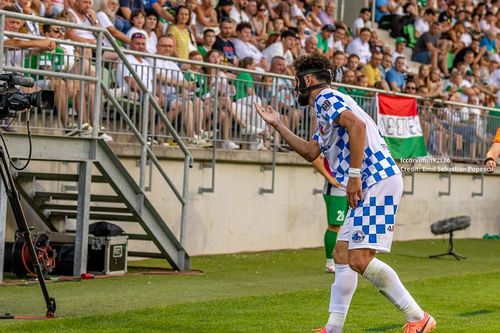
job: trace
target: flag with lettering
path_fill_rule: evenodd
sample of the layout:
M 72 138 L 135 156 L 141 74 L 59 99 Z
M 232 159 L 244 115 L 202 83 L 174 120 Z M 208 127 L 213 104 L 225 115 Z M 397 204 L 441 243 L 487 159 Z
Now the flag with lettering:
M 377 121 L 379 129 L 389 148 L 394 159 L 418 157 L 427 155 L 423 134 L 418 114 L 416 99 L 382 94 L 377 94 L 376 98 L 377 112 Z

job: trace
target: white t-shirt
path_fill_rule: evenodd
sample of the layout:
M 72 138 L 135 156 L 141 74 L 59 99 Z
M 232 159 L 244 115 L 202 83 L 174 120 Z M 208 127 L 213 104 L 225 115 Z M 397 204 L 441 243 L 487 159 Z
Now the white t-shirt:
M 101 27 L 107 29 L 112 26 L 114 26 L 113 22 L 112 22 L 106 13 L 102 11 L 96 13 L 96 17 L 98 22 Z M 104 38 L 104 44 L 105 46 L 109 46 L 111 45 L 107 39 L 108 38 Z
M 263 55 L 262 54 L 255 45 L 251 44 L 250 42 L 246 43 L 242 41 L 239 39 L 233 39 L 232 41 L 234 45 L 235 49 L 236 55 L 240 60 L 246 58 L 246 57 L 250 57 L 254 59 L 254 61 L 258 63 L 261 59 Z
M 149 62 L 145 59 L 138 60 L 135 56 L 131 55 L 126 55 L 126 58 L 132 66 L 132 67 L 139 76 L 141 80 L 146 86 L 149 91 L 153 91 L 153 81 L 154 77 L 153 68 Z M 128 93 L 129 89 L 127 80 L 124 79 L 127 77 L 131 77 L 129 70 L 122 64 L 118 66 L 117 71 L 118 84 L 123 86 Z
M 343 43 L 339 40 L 334 42 L 332 47 L 334 51 L 340 51 L 345 52 L 345 49 Z
M 394 50 L 391 55 L 392 55 L 393 60 L 392 64 L 395 65 L 395 63 L 398 57 L 404 57 L 405 59 L 405 68 L 408 69 L 408 64 L 406 59 L 404 55 L 405 54 L 402 54 Z
M 366 124 L 366 137 L 364 151 L 363 162 L 361 168 L 361 178 L 363 190 L 370 187 L 380 181 L 393 175 L 401 173 L 399 169 L 391 155 L 387 145 L 382 137 L 378 127 L 370 116 L 349 96 L 331 88 L 325 88 L 319 93 L 314 102 L 314 107 L 318 124 L 318 128 L 312 138 L 317 141 L 320 147 L 322 153 L 328 161 L 332 175 L 346 188 L 348 181 L 350 151 L 348 147 L 349 141 L 349 132 L 345 129 L 334 122 L 343 111 L 350 110 Z
M 156 34 L 153 30 L 151 33 L 147 35 L 147 52 L 151 54 L 156 54 L 157 49 L 157 45 L 158 39 Z
M 248 16 L 242 9 L 242 11 L 238 11 L 234 5 L 231 9 L 229 14 L 230 18 L 234 20 L 236 24 L 236 25 L 242 22 L 250 22 L 250 18 Z
M 280 56 L 285 58 L 285 63 L 288 67 L 289 66 L 293 64 L 293 56 L 290 50 L 287 50 L 284 54 L 283 49 L 283 45 L 281 41 L 279 41 L 272 44 L 261 52 L 263 56 L 270 65 L 272 61 L 272 59 L 276 56 Z
M 156 75 L 160 75 L 165 76 L 168 80 L 172 80 L 174 83 L 164 83 L 160 84 L 160 89 L 161 93 L 165 95 L 169 95 L 176 94 L 177 90 L 176 88 L 177 84 L 179 85 L 184 81 L 184 77 L 182 72 L 178 64 L 172 61 L 163 59 L 156 59 Z
M 415 23 L 415 28 L 416 32 L 419 32 L 421 36 L 424 33 L 429 31 L 430 29 L 429 23 L 425 21 L 421 18 L 419 18 Z
M 367 64 L 371 58 L 371 54 L 369 45 L 367 42 L 363 43 L 359 37 L 357 37 L 348 45 L 346 49 L 347 53 L 352 54 L 357 54 L 360 58 L 360 63 L 365 64 Z
M 365 24 L 362 18 L 358 17 L 354 22 L 352 27 L 352 31 L 353 37 L 357 37 L 357 30 L 362 28 L 365 27 Z
M 469 47 L 470 46 L 472 42 L 472 38 L 470 34 L 466 33 L 463 33 L 460 38 L 460 40 L 463 44 L 464 42 L 465 47 Z
M 496 69 L 492 74 L 491 72 L 490 78 L 488 84 L 495 87 L 500 87 L 500 69 Z M 499 105 L 500 105 L 500 89 L 497 93 L 497 100 L 496 104 Z
M 3 63 L 6 65 L 17 67 L 21 67 L 22 65 L 23 59 L 26 52 L 25 50 L 18 49 L 9 47 L 7 53 L 6 51 L 7 56 L 5 57 L 8 59 L 2 59 Z M 9 37 L 4 35 L 4 42 L 10 39 Z
M 72 8 L 68 8 L 68 12 L 72 14 L 75 19 L 75 23 L 79 24 L 78 25 L 90 27 L 92 25 L 88 18 L 82 19 L 80 17 Z M 81 30 L 75 29 L 75 32 L 77 36 L 81 38 L 92 39 L 96 39 L 95 35 L 90 31 L 85 30 Z

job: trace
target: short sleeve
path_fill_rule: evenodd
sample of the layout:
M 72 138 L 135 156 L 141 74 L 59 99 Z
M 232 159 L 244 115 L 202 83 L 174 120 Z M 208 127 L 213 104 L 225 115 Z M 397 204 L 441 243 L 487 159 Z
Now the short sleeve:
M 386 81 L 390 83 L 391 82 L 396 82 L 397 80 L 395 74 L 393 70 L 389 70 L 386 74 Z
M 98 22 L 101 27 L 106 29 L 111 26 L 115 26 L 114 25 L 109 18 L 106 13 L 102 12 L 99 12 L 96 14 Z
M 349 110 L 349 108 L 342 97 L 336 95 L 331 91 L 326 92 L 319 94 L 315 101 L 315 107 L 318 113 L 333 126 L 333 123 L 344 110 Z

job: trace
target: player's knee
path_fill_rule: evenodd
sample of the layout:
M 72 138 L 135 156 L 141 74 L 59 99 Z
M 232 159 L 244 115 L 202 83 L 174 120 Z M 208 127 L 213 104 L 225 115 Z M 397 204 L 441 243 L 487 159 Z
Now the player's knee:
M 348 264 L 348 253 L 347 246 L 342 246 L 344 245 L 338 242 L 334 249 L 333 256 L 335 263 L 340 264 Z
M 348 262 L 349 265 L 351 269 L 361 274 L 363 274 L 370 261 L 371 261 L 372 257 L 369 253 L 349 253 Z

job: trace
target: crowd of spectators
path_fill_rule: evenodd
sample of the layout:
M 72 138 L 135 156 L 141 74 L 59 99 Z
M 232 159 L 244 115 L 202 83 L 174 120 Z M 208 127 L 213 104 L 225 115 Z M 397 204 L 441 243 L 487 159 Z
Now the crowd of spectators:
M 163 73 L 163 92 L 173 85 L 194 92 L 182 97 L 182 101 L 188 104 L 184 109 L 194 121 L 189 125 L 184 124 L 188 136 L 201 138 L 214 109 L 201 106 L 211 104 L 208 95 L 215 83 L 209 83 L 204 74 L 216 75 L 218 81 L 224 81 L 226 93 L 220 93 L 223 108 L 220 119 L 228 129 L 233 121 L 243 128 L 248 125 L 235 111 L 238 101 L 253 95 L 266 102 L 266 82 L 277 87 L 272 93 L 291 129 L 297 127 L 302 115 L 293 98 L 291 80 L 267 80 L 266 72 L 294 75 L 293 61 L 301 56 L 319 52 L 332 60 L 333 81 L 363 88 L 374 88 L 417 95 L 432 99 L 448 100 L 492 107 L 500 105 L 499 33 L 500 29 L 500 0 L 374 0 L 375 14 L 368 8 L 362 8 L 355 22 L 342 22 L 336 19 L 336 1 L 329 0 L 93 0 L 0 0 L 0 7 L 8 10 L 70 21 L 87 26 L 100 26 L 106 28 L 119 44 L 134 50 L 186 59 L 197 60 L 259 71 L 263 74 L 256 76 L 219 71 L 214 72 L 208 67 L 170 64 L 168 68 L 185 72 L 185 76 L 174 80 Z M 96 44 L 96 36 L 88 31 L 69 29 L 59 35 L 33 22 L 17 22 L 6 20 L 6 30 L 48 37 L 37 44 L 24 45 L 22 40 L 10 39 L 6 45 L 17 47 L 33 47 L 50 52 L 56 52 L 56 45 L 49 39 L 55 37 L 92 44 Z M 158 94 L 159 103 L 170 111 L 169 116 L 175 118 L 179 112 L 181 98 L 175 100 L 163 94 Z M 394 41 L 394 45 L 388 45 L 382 41 L 376 28 L 388 30 Z M 130 90 L 135 89 L 133 80 L 122 69 L 121 78 Z M 129 60 L 136 65 L 146 65 L 148 57 L 128 56 Z M 352 95 L 366 96 L 366 89 L 341 88 Z M 227 149 L 237 147 L 228 139 L 227 129 L 223 129 Z M 115 54 L 109 52 L 104 55 L 105 59 L 117 59 Z M 254 82 L 265 82 L 261 89 L 255 89 Z M 415 62 L 419 64 L 418 71 L 410 70 Z M 146 73 L 149 78 L 162 73 Z

